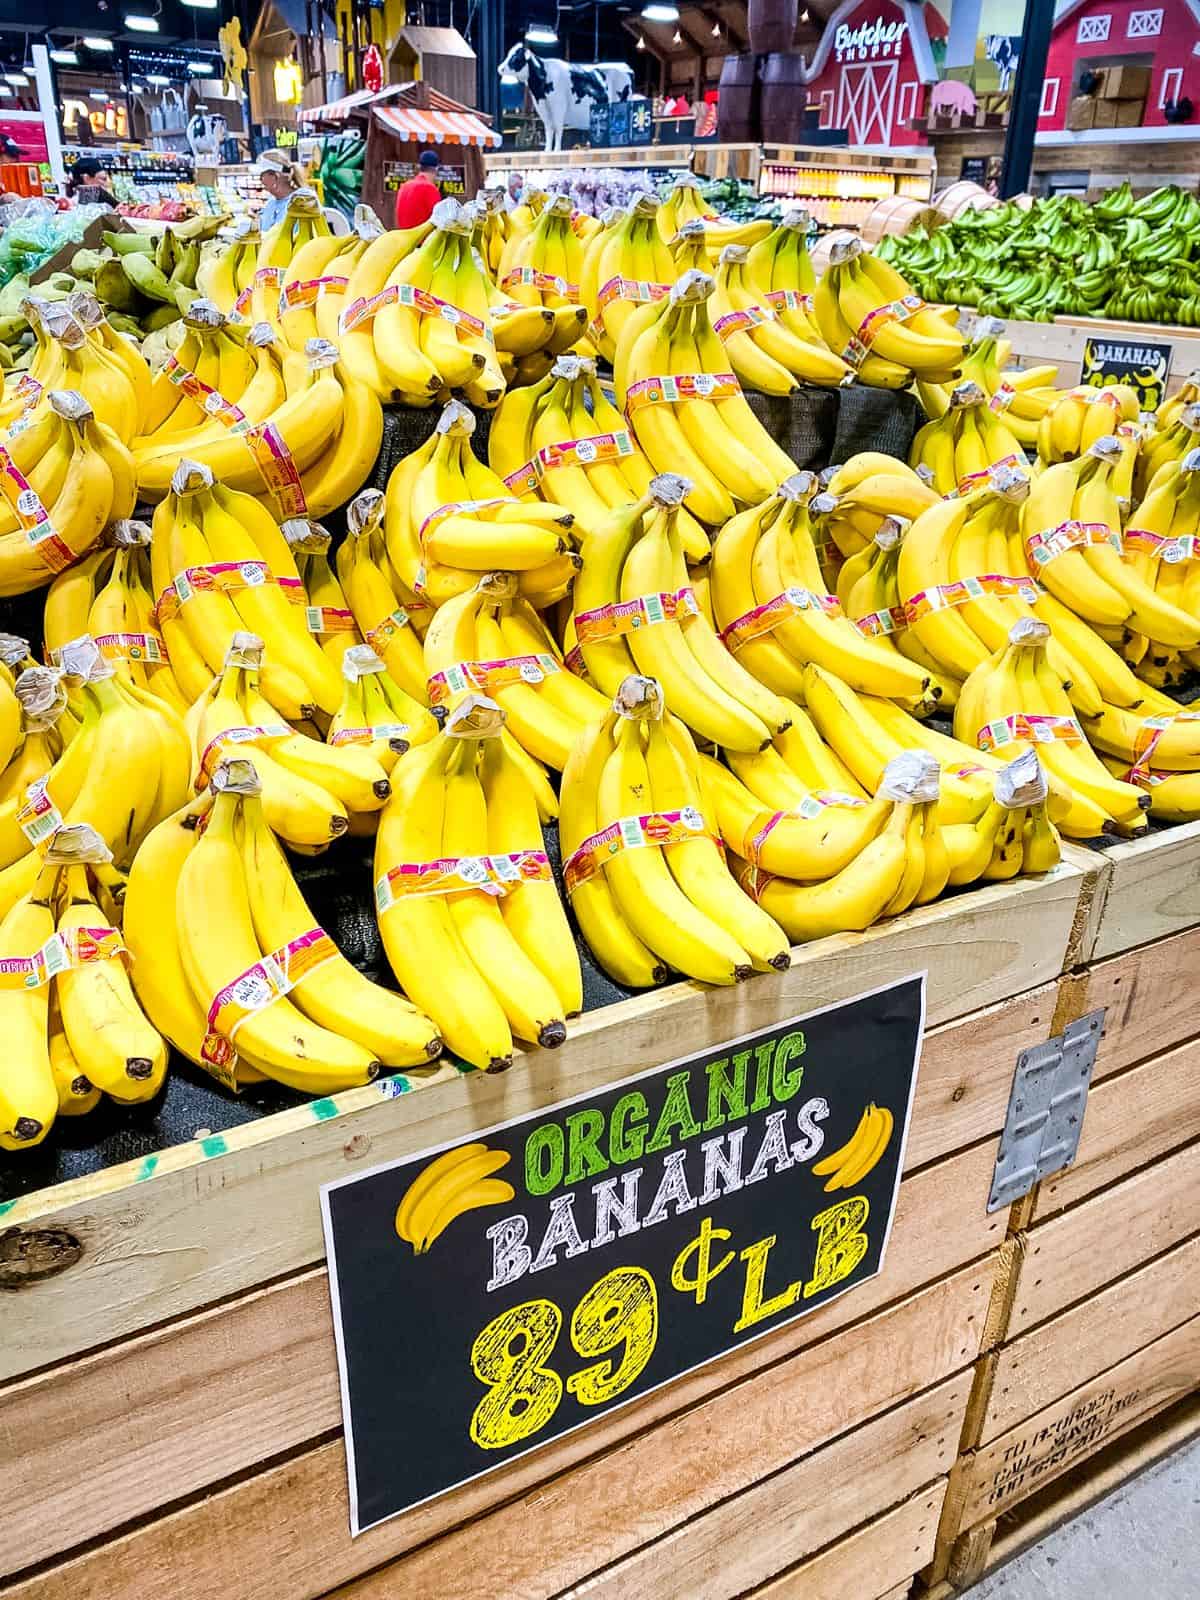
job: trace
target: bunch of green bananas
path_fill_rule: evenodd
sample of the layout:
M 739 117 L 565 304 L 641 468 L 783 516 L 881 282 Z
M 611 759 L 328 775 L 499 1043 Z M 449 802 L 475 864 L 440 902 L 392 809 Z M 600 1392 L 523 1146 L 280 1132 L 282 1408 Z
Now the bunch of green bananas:
M 1136 199 L 1126 182 L 1093 204 L 1065 195 L 971 211 L 931 233 L 920 227 L 901 238 L 886 238 L 876 251 L 900 270 L 926 299 L 946 300 L 978 308 L 982 313 L 1026 320 L 1051 320 L 1057 314 L 1104 316 L 1147 322 L 1188 322 L 1196 316 L 1195 267 L 1200 258 L 1200 199 L 1172 184 Z
M 361 197 L 365 141 L 355 134 L 326 138 L 323 145 L 318 175 L 321 181 L 326 203 L 350 213 Z

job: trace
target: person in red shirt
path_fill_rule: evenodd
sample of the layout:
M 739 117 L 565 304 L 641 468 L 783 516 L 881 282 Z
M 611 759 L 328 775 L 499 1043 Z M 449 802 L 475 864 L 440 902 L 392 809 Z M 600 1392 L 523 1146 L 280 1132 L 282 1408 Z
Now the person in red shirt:
M 438 155 L 429 149 L 420 154 L 418 173 L 399 188 L 396 198 L 395 224 L 398 229 L 409 229 L 418 226 L 427 221 L 441 197 L 441 191 L 433 176 L 439 164 Z

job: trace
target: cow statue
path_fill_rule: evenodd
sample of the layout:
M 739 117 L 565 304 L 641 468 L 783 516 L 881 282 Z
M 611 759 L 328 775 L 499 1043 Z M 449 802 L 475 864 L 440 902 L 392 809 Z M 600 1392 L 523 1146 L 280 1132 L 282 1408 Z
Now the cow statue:
M 543 58 L 519 42 L 508 53 L 499 68 L 501 74 L 515 77 L 528 88 L 536 112 L 545 127 L 545 152 L 561 150 L 564 129 L 589 129 L 592 107 L 628 100 L 632 92 L 634 70 L 622 63 L 602 63 L 589 66 L 575 65 L 557 57 Z
M 219 113 L 209 113 L 202 107 L 197 107 L 186 126 L 186 136 L 194 158 L 198 161 L 208 165 L 217 164 L 220 159 L 221 148 L 229 127 L 225 116 Z
M 988 35 L 985 39 L 985 56 L 997 67 L 1000 91 L 1007 92 L 1011 85 L 1012 78 L 1019 60 L 1020 50 L 1022 41 L 1020 36 L 1002 35 Z

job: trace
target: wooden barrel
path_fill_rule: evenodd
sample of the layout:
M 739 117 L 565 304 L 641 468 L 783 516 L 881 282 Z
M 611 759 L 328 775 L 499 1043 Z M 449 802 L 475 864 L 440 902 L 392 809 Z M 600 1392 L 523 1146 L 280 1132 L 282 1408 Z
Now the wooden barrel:
M 917 226 L 923 226 L 929 232 L 942 221 L 941 217 L 927 202 L 913 197 L 894 195 L 878 201 L 861 223 L 860 234 L 865 243 L 874 244 L 885 236 L 901 236 Z
M 808 98 L 808 90 L 804 76 L 807 58 L 803 52 L 789 50 L 768 55 L 761 69 L 761 98 L 762 142 L 769 144 L 791 145 L 804 143 L 804 121 Z
M 810 252 L 810 258 L 817 276 L 822 277 L 829 264 L 830 255 L 834 246 L 841 242 L 859 238 L 857 232 L 841 229 L 835 229 L 821 236 Z
M 758 55 L 791 51 L 795 42 L 795 35 L 798 17 L 798 0 L 747 0 L 747 22 L 750 50 Z
M 718 141 L 725 143 L 759 143 L 762 136 L 760 126 L 760 93 L 755 54 L 726 55 L 721 71 L 718 100 Z
M 934 196 L 933 206 L 945 221 L 950 221 L 967 209 L 983 209 L 993 207 L 998 204 L 997 199 L 981 186 L 971 180 L 959 180 Z

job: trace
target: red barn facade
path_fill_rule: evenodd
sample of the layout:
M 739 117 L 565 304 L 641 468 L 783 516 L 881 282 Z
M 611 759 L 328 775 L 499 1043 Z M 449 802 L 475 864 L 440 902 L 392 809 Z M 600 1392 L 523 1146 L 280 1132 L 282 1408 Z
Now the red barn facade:
M 930 30 L 943 37 L 946 25 L 936 9 L 906 0 L 844 0 L 830 16 L 807 72 L 810 103 L 819 103 L 821 128 L 847 128 L 850 144 L 893 148 L 924 144 L 924 137 L 908 125 L 922 109 L 924 87 L 938 79 L 930 42 Z
M 1200 0 L 1075 0 L 1058 8 L 1044 79 L 1038 128 L 1042 131 L 1064 130 L 1071 98 L 1078 92 L 1079 75 L 1084 69 L 1126 63 L 1149 66 L 1152 74 L 1141 125 L 1156 127 L 1166 126 L 1165 107 L 1186 95 L 1200 105 Z

